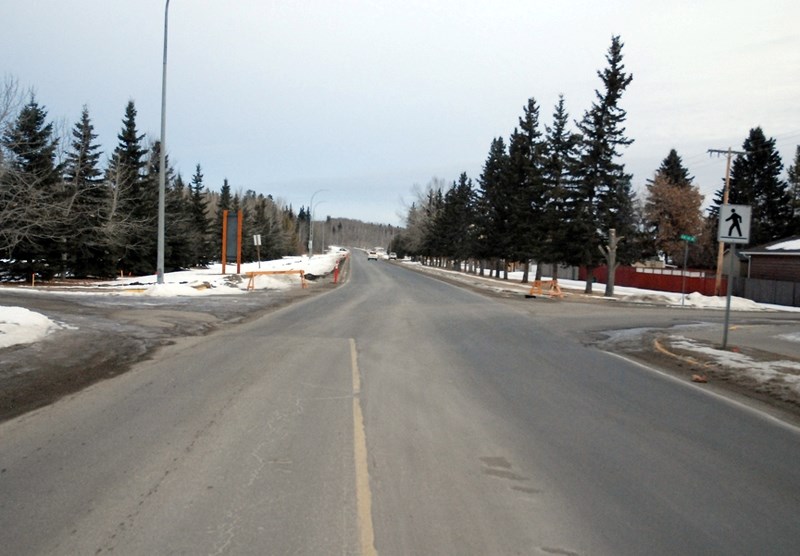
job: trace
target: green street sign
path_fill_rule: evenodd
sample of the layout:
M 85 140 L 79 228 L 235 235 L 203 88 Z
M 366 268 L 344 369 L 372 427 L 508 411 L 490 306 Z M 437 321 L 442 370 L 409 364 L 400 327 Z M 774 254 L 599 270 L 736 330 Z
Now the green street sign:
M 693 243 L 696 242 L 696 236 L 686 234 L 682 234 L 679 239 L 689 242 Z

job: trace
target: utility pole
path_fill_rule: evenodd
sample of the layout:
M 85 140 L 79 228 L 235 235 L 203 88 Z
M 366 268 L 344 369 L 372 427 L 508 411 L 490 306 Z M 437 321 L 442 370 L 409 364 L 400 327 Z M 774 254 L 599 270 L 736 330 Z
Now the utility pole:
M 722 205 L 728 204 L 730 189 L 730 174 L 732 157 L 734 154 L 739 155 L 744 155 L 745 153 L 741 151 L 733 151 L 730 147 L 726 150 L 712 149 L 708 149 L 708 154 L 727 155 L 725 180 L 725 184 L 723 192 L 723 198 Z M 719 296 L 721 292 L 721 288 L 722 270 L 724 254 L 724 242 L 720 241 L 718 247 L 718 253 L 716 270 L 715 289 L 715 295 Z

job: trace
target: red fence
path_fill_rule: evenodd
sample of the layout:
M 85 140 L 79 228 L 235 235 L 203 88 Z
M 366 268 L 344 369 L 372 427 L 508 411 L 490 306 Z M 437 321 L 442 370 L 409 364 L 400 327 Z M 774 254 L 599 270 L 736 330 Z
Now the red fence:
M 654 290 L 681 293 L 683 280 L 683 270 L 669 269 L 628 267 L 619 266 L 615 274 L 615 285 Z M 708 276 L 706 271 L 694 270 L 687 270 L 685 282 L 685 293 L 699 292 L 704 295 L 715 296 L 715 275 Z M 599 282 L 605 283 L 607 279 L 607 266 L 594 268 L 594 278 Z M 579 274 L 580 280 L 586 280 L 586 267 L 581 267 Z M 726 294 L 727 282 L 723 277 L 720 296 Z

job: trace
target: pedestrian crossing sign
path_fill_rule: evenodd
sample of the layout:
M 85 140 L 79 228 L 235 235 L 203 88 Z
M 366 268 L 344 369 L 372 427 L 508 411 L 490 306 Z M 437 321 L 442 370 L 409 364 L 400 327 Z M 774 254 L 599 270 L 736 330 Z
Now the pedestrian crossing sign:
M 726 204 L 720 206 L 720 212 L 718 232 L 718 241 L 726 243 L 741 244 L 747 244 L 750 240 L 751 207 L 747 205 L 732 205 Z

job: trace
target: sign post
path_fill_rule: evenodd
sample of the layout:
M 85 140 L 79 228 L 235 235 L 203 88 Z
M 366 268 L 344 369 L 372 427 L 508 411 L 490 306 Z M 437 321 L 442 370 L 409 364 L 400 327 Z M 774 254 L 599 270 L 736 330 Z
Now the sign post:
M 681 294 L 682 292 L 681 304 L 682 308 L 684 306 L 685 294 L 686 278 L 688 258 L 688 251 L 689 243 L 693 243 L 696 242 L 696 237 L 692 235 L 682 234 L 679 238 L 685 242 L 682 284 Z
M 260 263 L 260 253 L 261 239 L 261 235 L 256 233 L 253 237 L 254 244 L 256 248 L 257 252 L 258 267 L 259 269 L 261 268 Z
M 727 289 L 722 349 L 727 349 L 727 344 L 734 269 L 734 258 L 736 254 L 736 244 L 747 244 L 750 240 L 751 214 L 751 207 L 747 205 L 733 205 L 725 204 L 720 206 L 718 234 L 718 242 L 731 244 Z

